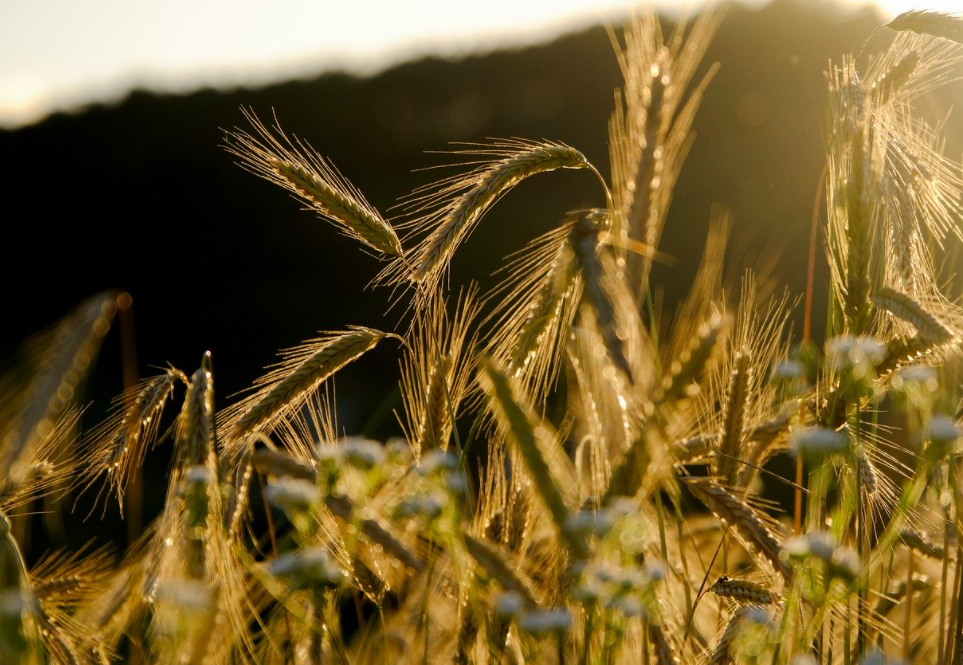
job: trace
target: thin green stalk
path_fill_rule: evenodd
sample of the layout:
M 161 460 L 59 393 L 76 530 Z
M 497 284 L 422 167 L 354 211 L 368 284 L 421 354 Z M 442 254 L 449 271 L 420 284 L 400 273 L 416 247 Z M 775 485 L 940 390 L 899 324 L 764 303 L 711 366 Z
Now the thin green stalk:
M 596 607 L 592 604 L 587 603 L 584 607 L 585 619 L 583 638 L 582 652 L 580 660 L 580 665 L 589 665 L 589 659 L 592 633 L 594 626 L 594 620 Z
M 658 524 L 660 540 L 661 553 L 664 564 L 668 564 L 669 559 L 668 556 L 664 517 L 663 503 L 660 489 L 655 492 L 655 500 L 658 519 Z
M 944 654 L 950 654 L 952 658 L 953 643 L 955 643 L 955 637 L 959 616 L 952 610 L 956 603 L 956 593 L 954 590 L 959 588 L 961 581 L 961 567 L 960 562 L 963 557 L 963 545 L 958 544 L 957 551 L 957 564 L 955 567 L 953 587 L 951 587 L 950 606 L 951 608 L 949 629 L 947 633 Z
M 843 658 L 844 665 L 851 665 L 852 661 L 852 648 L 851 641 L 852 619 L 852 599 L 847 595 L 847 606 L 846 619 L 844 631 Z
M 943 525 L 944 529 L 943 536 L 943 549 L 945 554 L 941 563 L 940 610 L 938 633 L 938 654 L 937 663 L 943 665 L 945 655 L 944 648 L 946 617 L 946 596 L 950 555 L 950 534 L 954 528 L 954 524 L 951 520 L 950 505 L 945 505 L 943 511 Z M 953 466 L 947 463 L 946 468 L 946 480 L 948 488 L 953 488 L 955 484 L 955 479 L 952 472 Z
M 868 508 L 866 502 L 866 498 L 862 488 L 862 483 L 857 481 L 855 485 L 856 489 L 856 515 L 857 551 L 861 567 L 866 565 L 866 539 L 865 534 L 867 527 Z M 860 656 L 864 651 L 866 627 L 864 613 L 864 607 L 867 603 L 868 583 L 860 586 L 857 598 L 857 619 L 856 652 Z M 861 434 L 860 409 L 857 401 L 854 420 L 855 424 L 855 433 L 857 441 L 861 441 Z
M 910 662 L 911 652 L 911 635 L 913 604 L 912 581 L 915 561 L 915 551 L 910 548 L 908 552 L 907 574 L 906 578 L 907 592 L 905 599 L 906 608 L 905 612 L 904 625 L 903 657 L 906 662 Z
M 684 542 L 684 520 L 679 503 L 673 500 L 673 504 L 676 520 L 682 565 L 685 576 L 685 580 L 684 591 L 687 616 L 691 615 L 693 604 L 691 584 L 692 584 L 689 572 L 688 560 L 684 553 L 684 549 L 682 545 Z
M 643 665 L 649 665 L 650 661 L 650 646 L 648 624 L 648 620 L 642 619 L 642 635 L 643 643 L 642 647 Z
M 423 665 L 429 665 L 430 639 L 430 624 L 428 614 L 428 606 L 431 594 L 431 587 L 433 575 L 433 571 L 436 557 L 429 555 L 426 573 L 425 589 L 421 612 L 422 629 L 424 633 Z M 432 540 L 429 535 L 428 542 L 430 548 Z

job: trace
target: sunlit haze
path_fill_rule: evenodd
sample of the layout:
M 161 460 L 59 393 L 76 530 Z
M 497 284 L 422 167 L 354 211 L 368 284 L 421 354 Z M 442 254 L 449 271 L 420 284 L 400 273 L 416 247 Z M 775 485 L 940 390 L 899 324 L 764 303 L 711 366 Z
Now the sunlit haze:
M 170 0 L 160 3 L 99 0 L 80 2 L 35 0 L 0 3 L 0 128 L 31 123 L 55 109 L 76 109 L 90 102 L 117 99 L 136 86 L 161 91 L 185 91 L 201 86 L 225 87 L 256 84 L 337 69 L 366 74 L 405 59 L 427 54 L 456 55 L 503 46 L 536 42 L 576 28 L 617 19 L 638 3 L 630 0 L 490 0 L 480 3 L 428 0 L 388 1 L 282 0 L 266 4 L 257 0 Z M 928 9 L 950 11 L 959 8 L 959 0 L 883 0 L 884 10 L 892 14 L 926 5 Z M 699 1 L 661 0 L 659 8 L 698 7 Z

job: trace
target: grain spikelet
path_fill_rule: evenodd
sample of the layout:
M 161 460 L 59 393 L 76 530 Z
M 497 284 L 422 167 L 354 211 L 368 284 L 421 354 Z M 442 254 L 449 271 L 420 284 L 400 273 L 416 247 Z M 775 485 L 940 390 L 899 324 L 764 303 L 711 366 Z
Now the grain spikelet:
M 914 10 L 900 14 L 885 26 L 897 31 L 907 31 L 947 39 L 963 45 L 963 19 L 947 14 L 938 12 Z
M 776 537 L 754 509 L 721 486 L 706 478 L 685 477 L 683 479 L 693 495 L 697 498 L 718 517 L 732 526 L 736 531 L 750 546 L 750 550 L 759 553 L 788 581 L 792 578 L 792 570 L 780 556 L 780 545 Z
M 95 597 L 112 575 L 115 562 L 109 548 L 103 547 L 90 551 L 87 546 L 78 551 L 72 552 L 56 552 L 45 556 L 29 570 L 30 582 L 35 598 L 42 603 L 54 603 L 63 606 L 72 606 Z
M 656 665 L 679 665 L 681 661 L 676 654 L 665 633 L 662 625 L 652 621 L 647 622 L 648 634 L 655 656 L 655 661 Z
M 606 287 L 605 268 L 600 252 L 599 233 L 607 224 L 608 212 L 600 210 L 594 210 L 580 216 L 572 228 L 572 246 L 580 268 L 584 286 L 584 294 L 594 309 L 599 332 L 611 360 L 622 372 L 631 383 L 632 375 L 616 326 L 616 314 L 614 302 Z
M 653 249 L 657 247 L 677 176 L 691 143 L 691 126 L 704 92 L 715 71 L 713 67 L 694 88 L 690 89 L 697 68 L 723 14 L 718 6 L 703 11 L 687 36 L 681 23 L 666 43 L 658 18 L 651 9 L 633 17 L 624 30 L 624 47 L 611 35 L 624 80 L 624 88 L 615 95 L 615 109 L 609 123 L 609 141 L 613 188 L 613 209 L 616 215 L 614 232 L 617 237 L 643 243 Z M 629 286 L 636 295 L 642 288 L 651 265 L 651 256 L 628 256 Z
M 252 456 L 252 463 L 255 469 L 262 473 L 279 477 L 289 477 L 295 479 L 307 480 L 314 482 L 317 477 L 317 470 L 311 464 L 298 460 L 287 454 L 263 448 L 255 451 Z
M 873 462 L 862 448 L 861 446 L 856 453 L 857 472 L 862 492 L 870 502 L 875 502 L 879 497 L 880 488 L 879 484 L 878 473 Z
M 460 615 L 456 640 L 456 653 L 454 659 L 455 665 L 468 665 L 474 662 L 473 654 L 477 640 L 478 633 L 481 626 L 479 614 L 471 602 L 462 602 L 460 610 Z
M 317 470 L 311 464 L 295 459 L 289 455 L 265 449 L 259 449 L 252 455 L 252 463 L 255 469 L 262 473 L 279 477 L 288 477 L 317 482 Z M 378 545 L 387 553 L 416 571 L 424 570 L 424 562 L 374 517 L 367 517 L 360 520 L 360 529 L 365 536 Z M 336 518 L 351 523 L 354 508 L 350 499 L 342 495 L 328 494 L 324 499 L 326 507 Z
M 686 464 L 697 463 L 709 457 L 717 447 L 716 442 L 718 437 L 711 435 L 706 435 L 702 436 L 696 436 L 672 443 L 672 450 L 673 456 L 678 464 Z
M 71 576 L 42 581 L 35 583 L 33 588 L 35 597 L 41 602 L 52 598 L 61 598 L 72 594 L 78 590 L 84 584 L 84 580 L 76 576 Z
M 879 600 L 873 610 L 875 616 L 884 617 L 906 598 L 907 594 L 927 590 L 932 586 L 932 582 L 926 576 L 918 575 L 913 575 L 912 579 L 912 583 L 909 588 L 905 579 L 897 581 L 890 585 L 885 594 L 882 594 Z
M 249 110 L 244 110 L 244 115 L 255 131 L 255 135 L 239 130 L 227 133 L 225 148 L 241 160 L 241 165 L 251 172 L 292 192 L 311 206 L 320 216 L 336 225 L 343 233 L 388 256 L 401 257 L 403 252 L 400 242 L 393 228 L 350 182 L 329 162 L 306 143 L 288 138 L 275 123 L 274 133 L 269 129 Z
M 535 403 L 539 403 L 555 384 L 565 345 L 576 315 L 583 290 L 581 277 L 570 241 L 574 220 L 569 220 L 531 242 L 514 256 L 500 272 L 507 276 L 490 295 L 489 300 L 497 304 L 484 322 L 492 331 L 486 346 L 491 355 L 504 365 L 511 376 L 518 381 Z
M 659 402 L 668 403 L 699 391 L 698 382 L 711 357 L 726 323 L 725 319 L 720 313 L 715 313 L 701 325 L 687 348 L 671 363 L 669 371 L 663 380 Z
M 179 379 L 186 385 L 189 380 L 180 371 L 172 367 L 162 374 L 145 380 L 115 401 L 115 408 L 123 409 L 93 432 L 85 445 L 89 450 L 85 459 L 82 481 L 89 486 L 104 472 L 107 476 L 107 486 L 114 491 L 122 509 L 125 490 L 133 472 L 142 462 L 148 448 L 154 443 L 164 408 Z
M 434 299 L 428 309 L 418 314 L 409 344 L 410 349 L 402 363 L 401 390 L 406 412 L 408 437 L 418 454 L 433 449 L 447 450 L 453 425 L 465 394 L 473 360 L 468 350 L 474 346 L 474 336 L 469 337 L 469 327 L 477 315 L 479 307 L 473 289 L 459 299 L 454 316 L 450 318 L 446 310 L 446 300 L 441 297 Z
M 886 357 L 875 369 L 880 376 L 888 375 L 905 366 L 911 364 L 928 356 L 937 348 L 935 344 L 917 335 L 911 338 L 890 340 L 886 346 Z
M 246 434 L 264 429 L 298 408 L 307 396 L 331 375 L 375 346 L 387 334 L 370 328 L 357 327 L 345 332 L 337 333 L 307 342 L 283 353 L 284 359 L 273 371 L 257 381 L 260 390 L 240 404 L 243 409 L 236 415 L 230 426 L 229 439 L 236 441 Z
M 546 425 L 536 425 L 527 410 L 521 406 L 507 377 L 489 360 L 481 360 L 479 378 L 489 398 L 490 404 L 502 426 L 516 445 L 524 460 L 538 493 L 548 509 L 563 540 L 575 558 L 584 559 L 588 553 L 587 544 L 580 536 L 571 532 L 568 525 L 571 515 L 562 493 L 545 457 L 538 439 L 539 432 L 544 432 Z
M 539 605 L 535 598 L 530 584 L 523 579 L 516 573 L 517 568 L 509 564 L 507 555 L 499 551 L 498 547 L 466 534 L 465 539 L 466 549 L 472 557 L 486 573 L 489 577 L 497 581 L 507 591 L 514 592 L 523 598 L 528 609 L 537 609 Z
M 213 376 L 207 368 L 203 367 L 197 370 L 191 378 L 178 426 L 178 443 L 184 463 L 191 465 L 206 465 L 209 454 L 213 452 L 214 408 Z
M 47 649 L 65 663 L 88 663 L 93 653 L 110 653 L 111 649 L 103 642 L 99 633 L 75 618 L 74 611 L 78 605 L 91 601 L 100 591 L 102 586 L 110 577 L 114 562 L 105 547 L 89 552 L 84 548 L 76 552 L 47 555 L 31 569 L 29 576 L 36 607 L 36 616 Z
M 544 341 L 547 333 L 561 314 L 564 302 L 572 299 L 572 283 L 575 277 L 571 248 L 565 242 L 558 246 L 556 254 L 532 304 L 526 310 L 527 315 L 518 335 L 515 347 L 511 354 L 511 367 L 525 368 L 532 360 L 532 356 Z
M 914 51 L 908 53 L 894 65 L 878 76 L 869 88 L 874 95 L 875 104 L 879 107 L 890 102 L 916 72 L 920 58 L 919 53 Z
M 862 102 L 863 89 L 851 61 L 846 61 L 841 68 L 835 69 L 830 78 L 831 101 L 830 118 L 834 130 L 829 140 L 828 233 L 827 249 L 836 292 L 842 305 L 849 333 L 857 335 L 864 333 L 871 320 L 870 295 L 879 281 L 881 253 L 876 248 L 877 218 L 873 213 L 873 147 Z
M 494 204 L 512 188 L 526 178 L 558 169 L 588 169 L 598 175 L 594 168 L 579 151 L 560 143 L 513 140 L 499 142 L 455 153 L 490 159 L 465 174 L 449 178 L 416 191 L 411 201 L 412 212 L 419 216 L 409 223 L 415 232 L 428 231 L 428 235 L 414 249 L 410 276 L 396 261 L 395 274 L 401 282 L 410 279 L 421 286 L 423 296 L 434 294 L 455 251 Z
M 735 357 L 723 410 L 722 426 L 719 447 L 719 455 L 715 463 L 716 473 L 728 483 L 734 483 L 740 471 L 739 457 L 745 435 L 746 403 L 752 388 L 752 376 L 749 364 L 749 355 L 745 352 L 738 352 Z
M 776 599 L 771 590 L 761 584 L 748 580 L 731 578 L 722 576 L 711 587 L 711 591 L 719 597 L 730 598 L 740 602 L 759 605 L 769 605 L 774 603 Z
M 383 548 L 385 552 L 417 572 L 424 570 L 425 564 L 420 558 L 399 540 L 384 526 L 378 520 L 369 517 L 361 520 L 361 532 L 372 541 Z M 353 508 L 349 500 L 344 497 L 335 495 L 328 495 L 325 499 L 325 505 L 335 516 L 347 522 L 351 521 Z
M 232 487 L 233 491 L 224 514 L 228 537 L 232 539 L 238 535 L 241 523 L 247 511 L 250 497 L 250 482 L 254 469 L 254 465 L 252 459 L 254 452 L 253 446 L 249 446 L 242 454 L 237 465 L 234 482 Z
M 68 406 L 78 400 L 81 386 L 117 311 L 116 293 L 108 291 L 92 297 L 82 303 L 50 331 L 37 336 L 25 350 L 32 378 L 25 389 L 21 387 L 7 397 L 13 405 L 3 407 L 14 410 L 16 427 L 12 431 L 0 432 L 0 463 L 6 469 L 31 445 L 50 431 Z
M 75 457 L 64 454 L 68 439 L 73 437 L 80 413 L 70 406 L 58 419 L 52 428 L 48 430 L 28 448 L 9 466 L 5 468 L 5 477 L 0 478 L 0 508 L 4 513 L 8 513 L 39 498 L 48 496 L 67 485 L 74 474 L 78 463 Z
M 911 529 L 903 529 L 900 534 L 900 538 L 904 545 L 911 549 L 921 553 L 926 556 L 936 559 L 942 559 L 945 555 L 944 548 L 935 544 L 923 534 Z
M 104 584 L 97 587 L 88 599 L 80 604 L 75 614 L 76 619 L 98 638 L 106 652 L 115 650 L 132 620 L 141 616 L 144 600 L 144 578 L 143 551 L 137 551 L 126 556 L 125 561 Z M 137 550 L 142 550 L 143 540 Z
M 932 314 L 911 297 L 884 286 L 872 299 L 876 306 L 913 325 L 922 339 L 937 344 L 942 344 L 952 339 L 953 333 Z
M 714 646 L 705 665 L 729 665 L 735 661 L 731 652 L 731 648 L 739 630 L 739 625 L 742 618 L 741 609 L 735 612 L 731 615 L 723 632 Z

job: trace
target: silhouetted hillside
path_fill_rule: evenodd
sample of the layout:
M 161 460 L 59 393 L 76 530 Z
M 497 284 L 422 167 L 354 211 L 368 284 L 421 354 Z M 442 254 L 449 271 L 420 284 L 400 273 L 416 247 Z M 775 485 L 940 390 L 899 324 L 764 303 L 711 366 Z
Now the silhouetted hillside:
M 448 142 L 497 137 L 551 138 L 571 143 L 607 172 L 606 124 L 620 75 L 604 29 L 597 28 L 538 47 L 449 62 L 432 59 L 404 65 L 363 80 L 335 74 L 263 88 L 226 93 L 207 91 L 180 97 L 135 93 L 117 107 L 95 108 L 77 117 L 56 116 L 37 126 L 0 135 L 0 171 L 7 228 L 25 239 L 7 243 L 2 263 L 6 324 L 0 328 L 0 348 L 6 356 L 21 338 L 56 319 L 83 296 L 112 285 L 133 293 L 141 368 L 170 361 L 188 370 L 197 366 L 203 350 L 212 348 L 221 398 L 248 384 L 279 350 L 325 330 L 355 324 L 380 326 L 389 294 L 360 288 L 379 270 L 379 264 L 276 188 L 240 170 L 220 147 L 222 130 L 242 123 L 239 106 L 250 106 L 266 119 L 274 108 L 282 125 L 326 154 L 385 213 L 398 197 L 439 174 L 413 171 L 451 158 L 421 152 L 446 148 Z M 678 262 L 660 273 L 676 286 L 685 283 L 701 251 L 713 203 L 729 207 L 734 220 L 734 247 L 745 255 L 783 253 L 778 269 L 801 293 L 810 215 L 823 153 L 824 71 L 829 59 L 855 49 L 880 20 L 865 13 L 847 20 L 815 5 L 783 1 L 759 11 L 732 8 L 707 59 L 723 63 L 696 122 L 698 136 L 678 186 L 662 248 Z M 455 262 L 453 284 L 487 275 L 499 259 L 554 223 L 569 209 L 601 203 L 597 188 L 584 171 L 540 176 L 512 193 L 485 221 Z M 387 390 L 384 378 L 395 379 L 396 350 L 387 344 L 337 381 L 347 428 L 357 430 Z M 98 372 L 107 395 L 120 388 L 116 343 L 108 346 Z M 40 288 L 39 277 L 54 281 L 52 288 Z

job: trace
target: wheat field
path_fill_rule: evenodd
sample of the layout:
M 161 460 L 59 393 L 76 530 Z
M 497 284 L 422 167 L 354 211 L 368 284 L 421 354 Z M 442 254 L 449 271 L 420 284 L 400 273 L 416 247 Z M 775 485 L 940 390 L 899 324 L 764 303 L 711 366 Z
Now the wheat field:
M 816 200 L 807 294 L 793 294 L 752 271 L 724 280 L 729 219 L 714 219 L 687 299 L 670 307 L 656 298 L 660 238 L 692 137 L 691 127 L 717 68 L 702 60 L 725 11 L 716 5 L 665 33 L 653 10 L 641 10 L 611 38 L 623 78 L 608 125 L 610 164 L 599 170 L 573 145 L 512 138 L 462 146 L 452 152 L 450 175 L 413 191 L 386 217 L 317 150 L 246 110 L 243 127 L 225 132 L 223 148 L 246 170 L 281 187 L 383 262 L 371 285 L 385 295 L 384 330 L 347 325 L 282 352 L 279 360 L 238 399 L 219 396 L 209 353 L 193 368 L 167 367 L 129 387 L 98 426 L 80 432 L 79 391 L 106 333 L 130 302 L 126 293 L 99 293 L 29 344 L 25 368 L 0 377 L 0 663 L 15 665 L 94 663 L 442 663 L 849 664 L 963 662 L 963 473 L 961 455 L 963 309 L 950 277 L 963 235 L 963 166 L 945 151 L 944 126 L 919 114 L 917 102 L 940 86 L 954 86 L 963 54 L 963 19 L 931 12 L 909 11 L 879 29 L 894 37 L 884 50 L 840 57 L 826 71 L 825 168 Z M 488 292 L 449 280 L 450 261 L 504 194 L 559 169 L 581 170 L 598 207 L 573 211 L 504 262 L 502 284 Z M 96 510 L 137 511 L 143 458 L 157 447 L 171 458 L 163 511 L 126 551 L 96 546 L 50 553 L 28 567 L 22 547 L 37 526 L 28 513 L 93 496 Z M 337 424 L 333 378 L 378 345 L 397 348 L 401 399 L 396 438 L 375 442 L 344 431 Z M 810 331 L 815 262 L 829 267 L 827 330 Z M 788 506 L 773 499 L 776 488 L 792 498 Z

